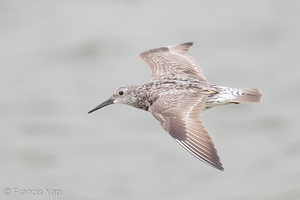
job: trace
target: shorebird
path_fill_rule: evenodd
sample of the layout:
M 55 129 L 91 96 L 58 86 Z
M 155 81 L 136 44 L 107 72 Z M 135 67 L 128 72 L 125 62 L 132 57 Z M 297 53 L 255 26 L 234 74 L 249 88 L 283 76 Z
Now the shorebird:
M 87 113 L 91 113 L 99 109 L 112 104 L 126 104 L 136 108 L 148 111 L 159 121 L 163 129 L 167 132 L 182 146 L 193 155 L 205 163 L 217 169 L 222 170 L 224 169 L 210 136 L 203 126 L 201 121 L 202 111 L 220 105 L 244 103 L 258 103 L 262 101 L 262 92 L 257 88 L 244 88 L 242 89 L 218 86 L 210 83 L 205 78 L 197 61 L 187 54 L 189 49 L 194 44 L 191 42 L 180 44 L 145 51 L 138 56 L 149 65 L 152 71 L 152 75 L 150 83 L 138 85 L 127 85 L 121 86 L 111 95 L 113 96 Z

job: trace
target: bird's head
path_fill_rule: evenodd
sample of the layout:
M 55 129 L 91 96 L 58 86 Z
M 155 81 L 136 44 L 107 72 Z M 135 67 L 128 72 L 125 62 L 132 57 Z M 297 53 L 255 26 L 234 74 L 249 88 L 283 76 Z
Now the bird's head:
M 99 109 L 112 104 L 125 104 L 129 105 L 134 106 L 134 102 L 136 101 L 136 96 L 134 90 L 133 91 L 134 86 L 120 86 L 113 94 L 110 98 L 96 107 L 87 113 L 89 114 Z

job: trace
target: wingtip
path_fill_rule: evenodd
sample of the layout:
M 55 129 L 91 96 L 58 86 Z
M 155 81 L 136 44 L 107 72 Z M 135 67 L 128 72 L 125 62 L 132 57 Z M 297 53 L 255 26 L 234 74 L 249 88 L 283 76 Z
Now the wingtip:
M 205 163 L 214 168 L 221 171 L 224 171 L 224 169 L 221 162 L 213 163 L 205 162 Z
M 178 44 L 170 45 L 170 47 L 175 46 L 184 46 L 189 47 L 193 45 L 193 42 L 187 42 Z
M 187 42 L 185 43 L 172 45 L 167 47 L 171 50 L 171 51 L 182 54 L 187 54 L 189 49 L 193 44 L 193 42 Z
M 185 42 L 187 43 L 183 43 L 183 45 L 192 46 L 193 44 L 193 42 Z
M 144 60 L 144 56 L 150 53 L 158 51 L 166 51 L 170 50 L 177 53 L 182 54 L 187 54 L 189 49 L 193 44 L 193 42 L 184 42 L 186 43 L 177 44 L 164 47 L 157 48 L 148 50 L 141 53 L 140 53 L 138 57 L 143 60 Z
M 219 166 L 215 166 L 215 168 L 223 172 L 224 172 L 224 168 L 223 168 L 222 164 Z

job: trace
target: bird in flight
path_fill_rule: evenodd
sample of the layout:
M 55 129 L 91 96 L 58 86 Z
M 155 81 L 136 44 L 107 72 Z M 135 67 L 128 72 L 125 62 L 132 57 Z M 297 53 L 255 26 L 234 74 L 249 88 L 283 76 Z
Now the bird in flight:
M 217 169 L 222 170 L 224 169 L 212 140 L 202 123 L 201 118 L 204 110 L 220 105 L 246 103 L 258 103 L 262 101 L 262 94 L 260 90 L 256 88 L 234 88 L 219 86 L 209 83 L 206 79 L 197 61 L 188 55 L 188 50 L 194 44 L 191 42 L 180 44 L 145 51 L 138 56 L 150 66 L 152 73 L 151 82 L 139 85 L 124 85 L 119 87 L 110 98 L 87 113 L 91 113 L 110 104 L 126 104 L 136 108 L 148 111 L 159 121 L 163 129 L 167 132 L 183 147 L 193 155 L 205 163 Z

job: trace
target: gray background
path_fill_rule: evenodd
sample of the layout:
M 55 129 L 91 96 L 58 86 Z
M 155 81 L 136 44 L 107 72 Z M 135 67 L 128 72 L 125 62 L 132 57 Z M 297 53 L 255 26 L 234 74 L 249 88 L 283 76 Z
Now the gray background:
M 109 199 L 148 200 L 156 199 L 259 200 L 287 200 L 300 198 L 300 178 L 299 87 L 300 1 L 255 0 L 251 1 L 160 1 L 156 0 L 146 1 L 21 1 L 1 0 L 0 5 L 0 84 L 1 88 L 0 109 L 1 130 L 0 135 L 0 199 L 33 199 L 32 197 L 12 193 L 5 197 L 3 188 L 35 190 L 41 189 L 43 193 L 35 199 L 54 199 L 45 192 L 46 187 L 63 191 L 60 199 Z M 258 87 L 264 92 L 264 101 L 260 104 L 231 105 L 215 108 L 204 113 L 204 124 L 212 137 L 225 168 L 224 172 L 213 169 L 196 159 L 176 143 L 150 114 L 124 105 L 114 105 L 87 116 L 88 111 L 111 96 L 112 92 L 120 85 L 146 83 L 150 78 L 150 68 L 136 57 L 144 50 L 190 41 L 195 42 L 189 53 L 198 60 L 208 80 L 214 84 L 233 87 Z

